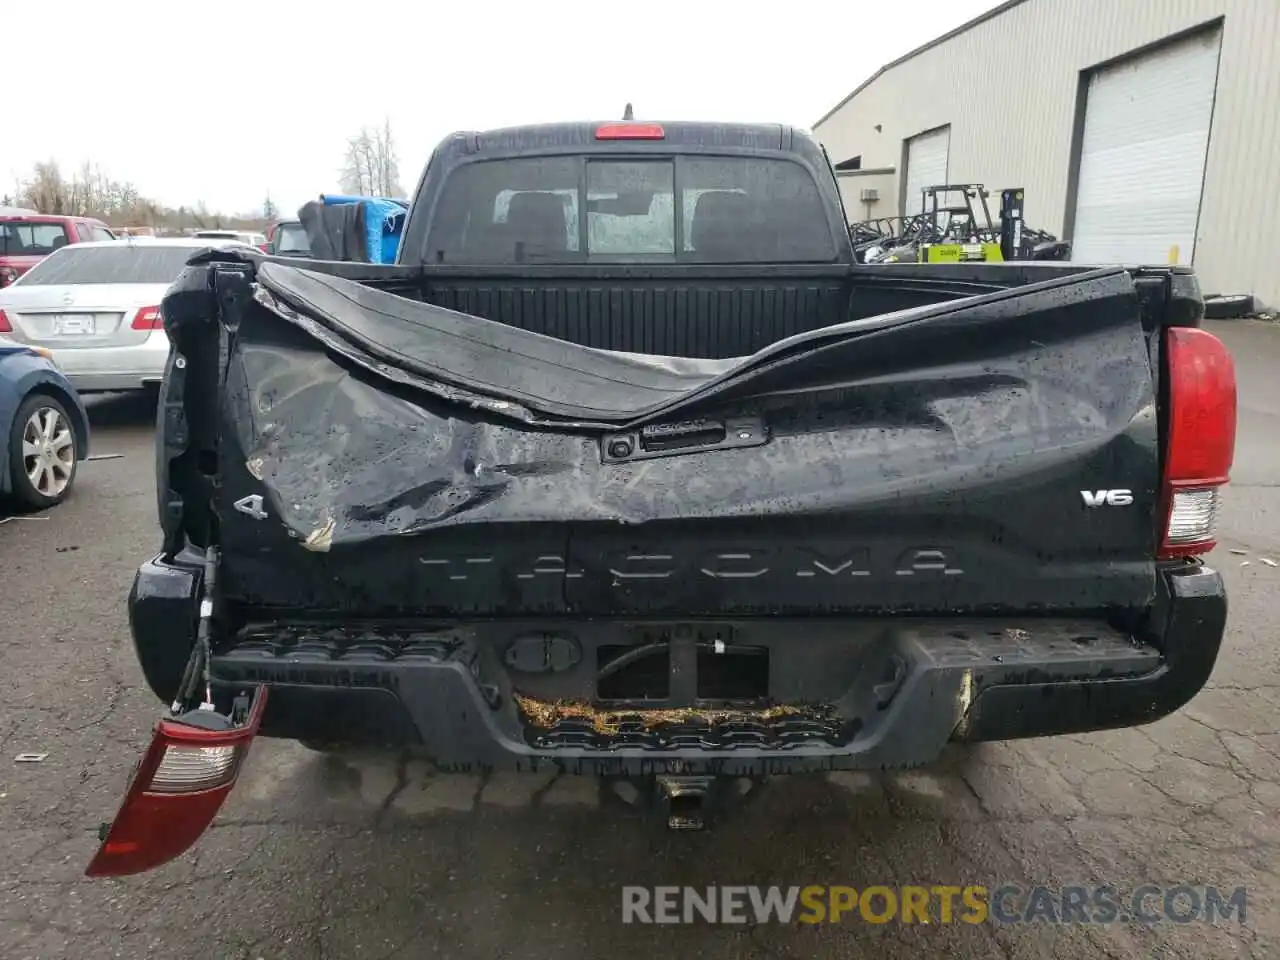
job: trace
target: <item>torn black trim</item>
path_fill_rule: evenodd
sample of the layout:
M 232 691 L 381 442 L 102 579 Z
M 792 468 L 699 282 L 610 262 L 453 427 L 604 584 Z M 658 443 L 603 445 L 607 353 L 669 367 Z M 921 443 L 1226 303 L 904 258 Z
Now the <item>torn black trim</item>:
M 875 373 L 919 364 L 921 355 L 936 352 L 937 341 L 976 339 L 988 331 L 1001 337 L 1000 328 L 1021 312 L 1051 306 L 1065 308 L 1085 300 L 1135 299 L 1132 278 L 1121 268 L 1109 268 L 831 326 L 781 340 L 749 357 L 723 361 L 632 355 L 580 346 L 533 332 L 396 296 L 352 281 L 276 263 L 262 263 L 257 281 L 278 300 L 259 299 L 266 307 L 369 371 L 474 405 L 478 396 L 500 401 L 509 407 L 486 406 L 523 422 L 592 429 L 636 427 L 710 401 L 749 390 L 754 380 L 787 369 L 784 379 L 791 388 L 806 388 L 838 366 L 843 376 L 871 374 L 867 357 L 873 358 Z M 910 343 L 860 350 L 861 341 L 912 327 Z M 1035 328 L 1034 337 L 1046 343 L 1082 332 L 1054 330 L 1055 316 Z M 417 377 L 463 392 L 451 396 Z M 928 320 L 929 335 L 915 328 Z M 279 310 L 281 299 L 293 310 Z

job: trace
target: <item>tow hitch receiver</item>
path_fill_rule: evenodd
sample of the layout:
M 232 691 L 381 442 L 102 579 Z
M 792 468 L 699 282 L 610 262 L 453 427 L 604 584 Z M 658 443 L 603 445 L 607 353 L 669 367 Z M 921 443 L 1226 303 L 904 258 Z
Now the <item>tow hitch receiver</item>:
M 149 870 L 175 859 L 190 848 L 208 827 L 235 784 L 242 765 L 260 725 L 267 699 L 267 688 L 259 685 L 251 694 L 237 695 L 229 717 L 204 706 L 158 722 L 150 745 L 134 773 L 114 822 L 105 830 L 101 845 L 86 871 L 88 877 L 131 875 Z
M 633 810 L 646 816 L 657 814 L 669 831 L 705 831 L 731 816 L 759 793 L 760 779 L 742 776 L 671 774 L 605 777 L 610 789 L 605 791 Z
M 680 776 L 659 776 L 657 781 L 663 797 L 668 828 L 674 831 L 701 830 L 706 829 L 708 808 L 716 786 L 714 779 L 710 777 Z

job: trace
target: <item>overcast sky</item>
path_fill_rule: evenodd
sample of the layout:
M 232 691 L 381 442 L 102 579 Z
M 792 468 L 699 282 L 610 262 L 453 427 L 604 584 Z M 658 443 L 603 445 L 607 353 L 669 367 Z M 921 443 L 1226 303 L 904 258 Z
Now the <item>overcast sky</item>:
M 629 99 L 638 118 L 783 122 L 808 128 L 878 67 L 998 4 L 996 0 L 804 0 L 755 4 L 739 0 L 644 0 L 638 3 L 492 0 L 387 0 L 337 4 L 275 0 L 203 4 L 150 0 L 61 0 L 55 3 L 2 0 L 6 99 L 0 118 L 0 194 L 8 193 L 37 160 L 54 158 L 71 171 L 87 160 L 169 206 L 201 202 L 227 213 L 260 207 L 266 194 L 288 212 L 320 192 L 336 189 L 346 140 L 362 126 L 389 117 L 397 143 L 402 179 L 409 191 L 435 143 L 452 131 L 537 122 L 620 118 Z

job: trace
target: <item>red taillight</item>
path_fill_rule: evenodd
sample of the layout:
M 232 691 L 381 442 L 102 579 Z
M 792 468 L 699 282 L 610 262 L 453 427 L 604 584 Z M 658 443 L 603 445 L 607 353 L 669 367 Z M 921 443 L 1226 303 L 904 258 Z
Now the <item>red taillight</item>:
M 0 334 L 9 333 L 13 333 L 13 328 L 4 311 L 0 309 Z
M 133 319 L 131 325 L 132 329 L 148 331 L 162 328 L 162 318 L 160 306 L 148 306 L 138 310 Z
M 1233 359 L 1226 347 L 1216 336 L 1197 328 L 1172 328 L 1166 332 L 1165 347 L 1168 375 L 1168 427 L 1164 469 L 1163 510 L 1164 523 L 1160 558 L 1196 556 L 1209 552 L 1216 545 L 1215 528 L 1222 486 L 1228 482 L 1234 451 L 1237 411 L 1237 391 Z
M 85 872 L 88 877 L 119 876 L 140 873 L 166 863 L 188 850 L 208 827 L 233 787 L 260 724 L 267 698 L 267 688 L 260 686 L 255 692 L 243 724 L 236 726 L 228 718 L 214 712 L 194 711 L 179 719 L 160 720 L 150 745 L 127 788 L 125 798 L 98 851 Z
M 666 136 L 663 128 L 660 124 L 623 122 L 603 125 L 597 128 L 595 136 L 597 140 L 660 140 Z
M 263 243 L 258 245 L 258 249 L 263 252 L 269 252 L 269 243 Z

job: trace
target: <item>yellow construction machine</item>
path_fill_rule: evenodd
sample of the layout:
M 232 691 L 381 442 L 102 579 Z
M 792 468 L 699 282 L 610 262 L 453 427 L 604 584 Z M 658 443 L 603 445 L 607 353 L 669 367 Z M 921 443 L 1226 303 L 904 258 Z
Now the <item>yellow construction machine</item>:
M 859 262 L 913 262 L 936 263 L 997 262 L 1012 260 L 1066 260 L 1071 247 L 1048 234 L 1023 228 L 1024 191 L 1021 187 L 1001 190 L 998 226 L 992 219 L 989 204 L 990 192 L 981 184 L 947 184 L 926 187 L 921 190 L 921 212 L 905 217 L 851 224 L 850 230 Z

